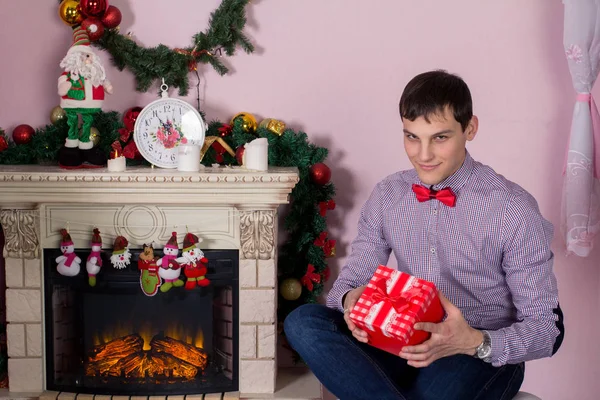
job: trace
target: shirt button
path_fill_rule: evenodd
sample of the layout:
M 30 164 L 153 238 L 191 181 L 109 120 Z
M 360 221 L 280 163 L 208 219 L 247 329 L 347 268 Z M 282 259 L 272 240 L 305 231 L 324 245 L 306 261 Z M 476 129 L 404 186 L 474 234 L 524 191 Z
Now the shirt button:
M 433 215 L 437 215 L 438 214 L 438 210 L 437 209 L 433 209 L 432 213 Z
M 430 249 L 431 253 L 435 254 L 436 250 L 435 248 L 432 248 Z

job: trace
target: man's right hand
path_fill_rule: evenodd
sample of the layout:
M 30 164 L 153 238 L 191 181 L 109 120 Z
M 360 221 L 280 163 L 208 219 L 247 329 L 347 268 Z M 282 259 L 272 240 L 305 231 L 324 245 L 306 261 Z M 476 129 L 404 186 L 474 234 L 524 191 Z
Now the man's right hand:
M 367 344 L 369 340 L 367 332 L 364 331 L 357 327 L 355 323 L 349 318 L 350 313 L 366 287 L 366 285 L 355 288 L 350 291 L 345 295 L 344 304 L 344 319 L 346 322 L 349 329 L 354 337 L 359 341 Z

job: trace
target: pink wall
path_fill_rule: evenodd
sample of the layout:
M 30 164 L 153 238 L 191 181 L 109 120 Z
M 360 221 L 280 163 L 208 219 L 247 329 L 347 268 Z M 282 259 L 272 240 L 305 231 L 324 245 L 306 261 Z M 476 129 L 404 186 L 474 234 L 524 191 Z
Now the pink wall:
M 294 128 L 306 131 L 313 141 L 330 149 L 329 163 L 339 192 L 331 230 L 340 242 L 333 269 L 341 266 L 355 231 L 359 209 L 378 180 L 393 171 L 410 166 L 402 151 L 401 125 L 396 108 L 402 87 L 414 75 L 427 69 L 444 68 L 462 75 L 472 88 L 476 113 L 480 119 L 480 134 L 470 146 L 472 155 L 526 188 L 538 199 L 542 211 L 557 227 L 555 264 L 567 329 L 564 346 L 556 357 L 528 363 L 524 388 L 547 400 L 597 399 L 600 392 L 598 357 L 600 352 L 598 308 L 600 304 L 599 253 L 597 249 L 588 260 L 564 257 L 559 231 L 561 172 L 574 95 L 562 50 L 562 2 L 544 0 L 509 0 L 497 1 L 459 0 L 439 2 L 339 0 L 267 1 L 253 0 L 248 10 L 250 22 L 247 32 L 259 49 L 254 55 L 241 54 L 226 60 L 233 73 L 221 78 L 209 68 L 203 69 L 202 98 L 209 119 L 226 119 L 238 111 L 251 111 L 259 117 L 278 117 Z M 60 71 L 58 63 L 71 41 L 69 29 L 58 19 L 55 0 L 2 2 L 0 40 L 0 125 L 8 131 L 23 122 L 37 127 L 48 122 L 49 109 L 58 104 L 56 80 Z M 122 32 L 132 31 L 139 42 L 148 45 L 165 44 L 173 47 L 189 45 L 192 34 L 206 28 L 209 12 L 218 6 L 220 0 L 135 1 L 113 0 L 124 13 Z M 153 95 L 135 93 L 133 76 L 109 66 L 107 72 L 116 89 L 104 108 L 122 111 L 134 105 L 143 105 L 153 99 Z

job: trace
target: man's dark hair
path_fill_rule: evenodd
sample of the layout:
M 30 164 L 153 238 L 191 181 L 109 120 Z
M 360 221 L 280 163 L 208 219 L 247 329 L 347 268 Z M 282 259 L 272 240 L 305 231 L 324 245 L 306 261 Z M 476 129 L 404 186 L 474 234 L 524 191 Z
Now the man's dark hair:
M 466 83 L 458 76 L 447 72 L 443 70 L 436 70 L 423 73 L 416 76 L 407 84 L 402 94 L 399 105 L 399 109 L 401 117 L 408 120 L 413 121 L 419 117 L 423 117 L 428 123 L 431 115 L 442 115 L 446 106 L 453 113 L 454 117 L 461 125 L 463 132 L 465 131 L 473 115 L 471 93 Z

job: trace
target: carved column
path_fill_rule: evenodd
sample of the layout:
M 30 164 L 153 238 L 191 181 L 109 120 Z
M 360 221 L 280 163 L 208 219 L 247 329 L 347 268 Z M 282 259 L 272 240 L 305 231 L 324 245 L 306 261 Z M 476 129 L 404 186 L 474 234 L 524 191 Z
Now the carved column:
M 4 209 L 0 211 L 0 220 L 5 236 L 5 242 L 3 254 L 5 258 L 6 276 L 7 335 L 9 360 L 8 365 L 10 379 L 9 386 L 10 390 L 15 392 L 24 391 L 41 391 L 43 387 L 42 350 L 42 312 L 41 267 L 39 237 L 39 210 Z
M 240 223 L 240 336 L 240 393 L 274 393 L 277 369 L 276 360 L 276 311 L 277 307 L 276 276 L 277 209 L 259 210 L 241 210 L 239 219 Z

